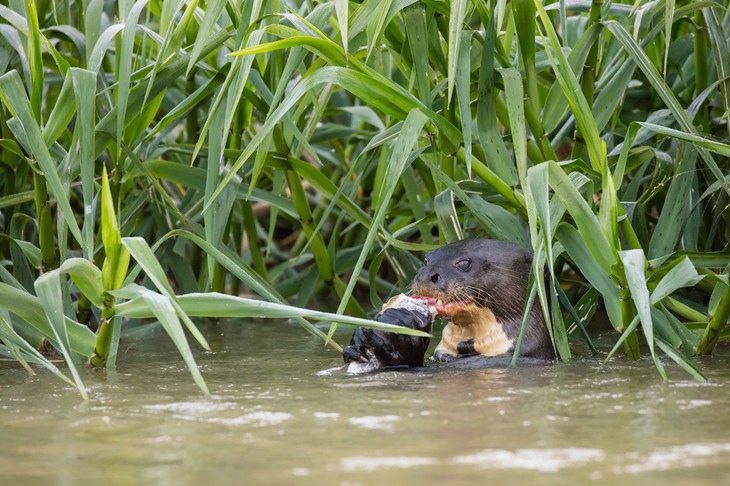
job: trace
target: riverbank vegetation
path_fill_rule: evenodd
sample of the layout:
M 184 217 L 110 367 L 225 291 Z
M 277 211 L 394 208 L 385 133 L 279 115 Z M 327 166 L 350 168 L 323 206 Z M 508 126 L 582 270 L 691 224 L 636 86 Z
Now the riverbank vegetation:
M 199 386 L 205 390 L 185 335 L 208 347 L 192 316 L 290 316 L 331 345 L 334 327 L 316 327 L 312 321 L 358 323 L 388 295 L 406 289 L 423 251 L 440 243 L 476 236 L 510 240 L 535 249 L 534 268 L 550 267 L 548 280 L 536 279 L 530 296 L 551 309 L 551 334 L 561 360 L 571 360 L 570 340 L 592 349 L 590 319 L 601 306 L 616 331 L 616 348 L 631 358 L 650 355 L 664 378 L 665 355 L 700 380 L 692 356 L 711 353 L 724 332 L 730 310 L 729 196 L 730 72 L 730 16 L 726 1 L 620 3 L 572 0 L 545 5 L 531 0 L 493 1 L 378 0 L 309 2 L 217 0 L 58 1 L 11 0 L 0 8 L 0 261 L 0 352 L 24 365 L 38 363 L 84 390 L 79 365 L 115 367 L 123 319 L 155 317 L 175 342 Z M 341 304 L 327 313 L 307 310 L 324 294 Z M 64 356 L 70 378 L 47 358 L 54 351 Z

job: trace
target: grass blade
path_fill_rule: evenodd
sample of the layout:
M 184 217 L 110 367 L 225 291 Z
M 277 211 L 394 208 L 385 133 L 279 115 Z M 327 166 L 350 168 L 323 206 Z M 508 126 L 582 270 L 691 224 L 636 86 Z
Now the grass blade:
M 701 382 L 707 382 L 707 378 L 702 373 L 688 358 L 678 352 L 661 338 L 657 338 L 656 343 L 659 348 L 682 368 L 697 380 Z
M 76 156 L 79 161 L 81 177 L 84 210 L 83 241 L 82 246 L 85 258 L 89 259 L 93 258 L 94 230 L 94 161 L 94 127 L 96 84 L 96 76 L 93 72 L 76 68 L 71 68 L 70 72 L 73 83 L 77 109 L 77 118 L 75 129 L 77 133 L 78 149 Z
M 667 136 L 688 142 L 689 142 L 699 147 L 726 157 L 730 157 L 730 145 L 724 143 L 713 141 L 693 133 L 686 133 L 686 132 L 646 122 L 638 122 L 639 125 L 648 129 L 658 134 Z
M 126 21 L 122 35 L 122 43 L 121 52 L 119 55 L 119 74 L 116 95 L 116 106 L 117 104 L 116 126 L 117 152 L 121 150 L 121 143 L 125 126 L 129 94 L 131 82 L 131 72 L 133 61 L 133 57 L 134 39 L 140 14 L 142 10 L 146 5 L 149 0 L 137 0 L 127 16 Z
M 403 14 L 405 27 L 412 58 L 413 56 L 413 74 L 415 82 L 416 90 L 419 99 L 427 108 L 431 108 L 431 93 L 429 75 L 427 34 L 426 19 L 424 6 L 420 2 L 416 2 L 412 6 L 405 8 Z
M 197 32 L 197 34 L 185 75 L 187 78 L 195 64 L 201 57 L 206 39 L 210 38 L 213 31 L 217 26 L 218 21 L 225 7 L 227 0 L 212 0 L 207 2 L 202 22 Z
M 699 275 L 689 259 L 685 257 L 678 261 L 664 276 L 659 282 L 652 292 L 650 301 L 653 306 L 675 291 L 681 288 L 695 285 L 705 277 Z
M 345 54 L 346 59 L 344 60 L 347 66 L 349 63 L 349 36 L 348 31 L 349 9 L 349 2 L 346 0 L 334 0 L 340 36 Z
M 99 308 L 104 308 L 104 294 L 105 290 L 102 284 L 102 272 L 94 264 L 87 260 L 80 258 L 69 258 L 62 263 L 58 270 L 62 274 L 69 274 L 69 275 L 82 293 L 96 306 Z
M 173 306 L 179 317 L 185 324 L 188 329 L 204 349 L 209 350 L 210 348 L 207 342 L 195 325 L 182 310 L 176 300 L 175 294 L 168 281 L 163 269 L 144 239 L 137 237 L 126 237 L 121 239 L 123 245 L 135 259 L 145 272 L 148 277 L 162 294 L 169 299 L 170 304 Z
M 431 337 L 428 333 L 413 329 L 346 315 L 329 313 L 277 303 L 221 294 L 213 292 L 181 295 L 177 297 L 178 302 L 187 315 L 202 317 L 231 318 L 290 318 L 297 317 L 327 322 L 332 321 L 352 326 L 362 326 L 376 329 L 380 329 L 402 334 L 426 337 Z M 123 317 L 136 318 L 149 318 L 154 316 L 153 309 L 137 298 L 121 304 L 117 307 L 118 314 Z M 128 291 L 130 286 L 114 292 L 115 296 L 132 296 Z
M 34 286 L 39 299 L 46 314 L 57 346 L 62 354 L 72 376 L 76 386 L 85 401 L 89 399 L 84 385 L 79 374 L 71 352 L 72 347 L 70 337 L 67 331 L 66 321 L 63 308 L 63 303 L 60 274 L 59 270 L 54 270 L 44 274 L 36 280 Z
M 655 343 L 651 313 L 651 304 L 650 295 L 646 285 L 644 268 L 645 262 L 643 251 L 639 250 L 619 251 L 619 256 L 624 266 L 625 275 L 638 316 L 641 322 L 646 341 L 657 369 L 665 381 L 668 379 L 663 367 L 656 354 L 654 349 Z
M 467 31 L 461 31 L 459 38 L 461 47 L 455 52 L 458 56 L 455 75 L 456 94 L 461 128 L 468 166 L 467 167 L 467 173 L 471 175 L 472 135 L 472 123 L 471 108 L 470 85 L 471 70 L 469 45 L 471 37 L 471 33 Z M 452 1 L 452 8 L 454 3 L 457 3 Z
M 40 37 L 40 30 L 38 16 L 34 0 L 25 0 L 24 3 L 26 12 L 28 43 L 28 54 L 30 69 L 30 77 L 29 81 L 31 82 L 30 99 L 31 109 L 35 119 L 40 125 L 41 121 L 41 109 L 44 80 L 44 76 Z
M 154 292 L 148 289 L 132 284 L 115 291 L 113 295 L 129 299 L 137 297 L 143 302 L 149 314 L 157 319 L 170 337 L 177 348 L 191 373 L 196 384 L 206 395 L 210 395 L 208 388 L 197 366 L 186 338 L 179 317 L 181 310 L 171 298 Z M 124 309 L 121 304 L 118 308 L 121 316 Z
M 462 46 L 464 38 L 462 36 L 462 25 L 465 19 L 468 4 L 468 0 L 451 0 L 450 5 L 448 47 L 448 71 L 447 75 L 448 83 L 447 105 L 450 103 L 457 77 L 467 75 L 471 72 L 469 69 L 461 74 L 457 73 L 457 68 L 461 66 L 460 51 L 467 48 Z M 468 56 L 464 58 L 468 60 Z
M 592 235 L 592 237 L 586 240 L 587 246 L 596 261 L 606 273 L 610 273 L 612 267 L 616 262 L 615 251 L 606 238 L 594 213 L 563 171 L 555 162 L 548 162 L 550 174 L 550 185 L 563 202 L 568 211 L 574 218 L 579 230 L 582 235 Z
M 11 317 L 8 312 L 4 310 L 0 312 L 0 337 L 7 347 L 12 349 L 13 353 L 30 373 L 34 374 L 32 369 L 24 362 L 27 358 L 47 369 L 56 376 L 72 386 L 76 387 L 76 384 L 59 370 L 56 366 L 41 354 L 15 331 Z
M 649 243 L 648 258 L 653 259 L 672 254 L 675 249 L 685 227 L 686 222 L 690 215 L 691 205 L 691 190 L 695 174 L 697 154 L 695 150 L 690 149 L 684 144 L 680 144 L 678 151 L 678 161 L 667 196 L 666 201 Z
M 14 116 L 20 121 L 27 137 L 28 146 L 24 147 L 38 163 L 46 178 L 46 181 L 57 204 L 64 217 L 65 222 L 79 244 L 83 244 L 83 239 L 72 209 L 69 203 L 69 199 L 58 175 L 57 170 L 50 153 L 43 139 L 39 125 L 33 117 L 31 106 L 26 95 L 17 71 L 12 71 L 0 77 L 0 99 Z
M 505 88 L 506 102 L 509 115 L 513 147 L 519 179 L 522 187 L 525 187 L 527 174 L 527 134 L 524 109 L 524 93 L 521 76 L 517 70 L 513 68 L 499 70 L 503 78 Z
M 454 204 L 454 196 L 452 191 L 448 189 L 435 197 L 434 202 L 434 207 L 439 223 L 439 229 L 445 237 L 446 244 L 462 240 L 463 236 Z
M 571 258 L 591 285 L 601 293 L 609 320 L 617 330 L 622 330 L 623 326 L 619 291 L 611 279 L 610 274 L 600 267 L 591 254 L 586 242 L 578 231 L 568 223 L 562 223 L 557 227 L 556 236 Z
M 601 172 L 605 161 L 605 151 L 592 112 L 592 108 L 588 103 L 583 94 L 580 84 L 572 70 L 568 61 L 563 52 L 549 17 L 539 0 L 533 0 L 547 34 L 552 50 L 545 49 L 558 81 L 576 119 L 579 128 L 586 142 L 591 165 L 594 170 Z

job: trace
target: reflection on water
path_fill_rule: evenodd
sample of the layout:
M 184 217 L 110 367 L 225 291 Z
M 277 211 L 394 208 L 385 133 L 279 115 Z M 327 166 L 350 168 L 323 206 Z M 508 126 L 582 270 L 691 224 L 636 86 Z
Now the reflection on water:
M 77 392 L 46 373 L 30 376 L 15 365 L 0 363 L 0 480 L 2 484 L 196 484 L 410 484 L 523 483 L 574 484 L 586 480 L 594 483 L 699 484 L 730 484 L 730 434 L 728 430 L 730 359 L 726 350 L 699 363 L 711 383 L 697 383 L 667 362 L 672 381 L 663 384 L 649 359 L 633 363 L 618 358 L 601 370 L 599 360 L 579 357 L 574 363 L 525 368 L 430 372 L 387 372 L 358 376 L 317 373 L 341 364 L 339 356 L 301 330 L 283 323 L 230 322 L 206 328 L 213 352 L 195 355 L 213 396 L 202 397 L 167 337 L 127 343 L 118 372 L 107 374 L 84 370 L 83 378 L 90 390 L 90 402 L 82 403 Z

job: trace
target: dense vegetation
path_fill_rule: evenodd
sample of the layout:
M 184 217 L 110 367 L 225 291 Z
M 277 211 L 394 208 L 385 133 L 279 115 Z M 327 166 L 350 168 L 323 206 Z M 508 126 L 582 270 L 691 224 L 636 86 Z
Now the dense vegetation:
M 664 376 L 660 351 L 702 380 L 691 356 L 710 353 L 722 335 L 730 312 L 729 196 L 730 72 L 730 16 L 726 2 L 619 2 L 567 0 L 544 5 L 536 1 L 338 0 L 315 2 L 204 0 L 11 0 L 0 5 L 0 210 L 0 352 L 24 364 L 38 363 L 84 390 L 76 365 L 114 366 L 123 318 L 156 317 L 178 346 L 198 384 L 205 389 L 182 330 L 207 347 L 190 316 L 290 316 L 313 334 L 328 338 L 311 320 L 357 323 L 386 296 L 406 288 L 424 249 L 459 238 L 481 236 L 510 240 L 534 248 L 537 273 L 549 262 L 549 280 L 537 279 L 530 296 L 551 305 L 551 334 L 561 359 L 571 359 L 570 339 L 591 346 L 589 321 L 601 305 L 617 333 L 616 347 L 634 359 L 648 352 Z M 306 309 L 322 294 L 335 296 L 339 317 Z M 46 358 L 53 349 L 63 355 L 73 378 L 68 378 Z M 251 291 L 257 300 L 237 297 Z

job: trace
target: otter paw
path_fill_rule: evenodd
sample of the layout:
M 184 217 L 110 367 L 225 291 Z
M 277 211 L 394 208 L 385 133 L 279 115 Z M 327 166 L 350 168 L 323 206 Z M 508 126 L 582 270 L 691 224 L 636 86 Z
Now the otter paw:
M 432 320 L 429 315 L 412 310 L 400 308 L 388 308 L 381 313 L 377 318 L 377 321 L 397 326 L 420 330 L 429 332 Z
M 360 362 L 364 363 L 368 362 L 368 359 L 365 348 L 363 346 L 349 345 L 343 349 L 343 358 L 345 363 L 356 362 Z
M 368 328 L 357 328 L 353 334 L 350 344 L 343 349 L 343 358 L 345 363 L 357 362 L 368 363 L 374 355 L 373 348 L 382 348 L 388 346 L 383 341 L 382 337 L 373 332 L 373 330 Z
M 443 363 L 447 363 L 451 362 L 460 358 L 460 356 L 449 354 L 437 349 L 431 358 L 434 361 Z
M 343 356 L 345 363 L 366 363 L 371 366 L 368 370 L 391 367 L 413 367 L 422 366 L 424 355 L 429 344 L 429 338 L 395 333 L 380 329 L 362 328 L 356 328 L 349 345 L 343 351 Z M 402 327 L 429 332 L 434 314 L 422 301 L 401 295 L 388 302 L 376 320 L 380 322 Z

